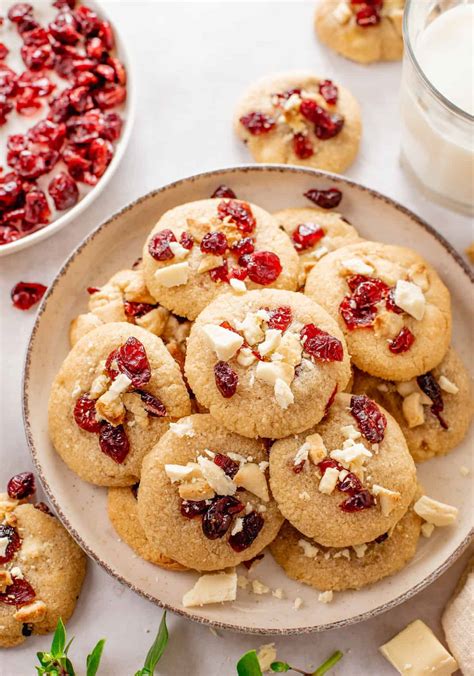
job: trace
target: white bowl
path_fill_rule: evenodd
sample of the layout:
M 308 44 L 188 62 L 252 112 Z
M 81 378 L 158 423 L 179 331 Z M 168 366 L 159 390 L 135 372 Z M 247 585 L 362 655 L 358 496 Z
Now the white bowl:
M 163 570 L 138 558 L 117 536 L 109 522 L 106 509 L 106 490 L 83 482 L 66 467 L 51 445 L 47 430 L 47 402 L 49 387 L 68 350 L 68 329 L 70 320 L 87 307 L 86 286 L 100 285 L 117 270 L 128 266 L 140 255 L 145 236 L 163 212 L 181 203 L 209 197 L 220 183 L 227 184 L 241 197 L 272 211 L 288 207 L 309 206 L 302 194 L 310 188 L 340 187 L 344 194 L 339 209 L 365 237 L 413 247 L 435 265 L 452 293 L 454 317 L 454 344 L 469 365 L 472 282 L 469 271 L 451 246 L 426 223 L 394 201 L 343 177 L 296 167 L 259 165 L 220 170 L 191 177 L 168 185 L 137 200 L 100 226 L 81 243 L 64 264 L 42 301 L 28 348 L 24 376 L 24 415 L 27 438 L 39 477 L 61 520 L 85 551 L 122 583 L 154 602 L 196 621 L 238 631 L 266 634 L 289 634 L 324 630 L 364 620 L 401 603 L 430 583 L 449 566 L 468 544 L 471 527 L 472 497 L 469 478 L 462 476 L 458 467 L 471 465 L 473 433 L 450 455 L 431 460 L 419 466 L 420 479 L 428 494 L 460 508 L 456 526 L 436 530 L 429 540 L 422 538 L 414 559 L 399 573 L 363 590 L 336 594 L 330 605 L 319 604 L 317 591 L 287 578 L 268 552 L 252 574 L 273 589 L 280 587 L 285 590 L 286 600 L 280 600 L 270 595 L 256 596 L 239 589 L 236 603 L 185 609 L 181 603 L 182 595 L 195 583 L 196 572 L 180 573 Z M 294 611 L 293 602 L 298 595 L 304 599 L 303 607 Z

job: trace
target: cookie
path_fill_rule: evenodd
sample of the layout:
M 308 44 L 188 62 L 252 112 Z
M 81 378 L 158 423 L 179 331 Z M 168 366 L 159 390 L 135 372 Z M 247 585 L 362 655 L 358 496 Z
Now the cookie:
M 63 363 L 52 386 L 49 401 L 49 433 L 56 450 L 69 467 L 85 480 L 98 485 L 111 486 L 134 485 L 139 479 L 142 459 L 167 429 L 170 420 L 179 418 L 190 413 L 190 400 L 179 368 L 160 339 L 144 329 L 127 323 L 108 323 L 87 334 L 77 342 Z
M 468 431 L 473 413 L 473 402 L 470 378 L 464 365 L 455 350 L 451 347 L 442 362 L 430 372 L 420 377 L 420 386 L 416 379 L 406 382 L 396 382 L 386 381 L 369 375 L 359 370 L 355 370 L 353 392 L 366 394 L 386 408 L 397 421 L 403 432 L 411 454 L 416 462 L 421 462 L 435 456 L 447 454 L 461 443 Z
M 323 417 L 328 402 L 337 390 L 343 390 L 350 379 L 350 363 L 344 339 L 336 324 L 322 308 L 301 294 L 277 290 L 251 291 L 241 297 L 223 296 L 213 302 L 199 315 L 191 331 L 185 365 L 186 377 L 198 401 L 208 409 L 217 422 L 230 430 L 247 437 L 281 438 L 306 429 L 317 423 Z
M 270 483 L 274 497 L 282 513 L 298 531 L 328 547 L 346 547 L 369 542 L 388 531 L 406 512 L 414 496 L 416 485 L 416 470 L 400 428 L 390 414 L 366 397 L 344 393 L 336 396 L 327 416 L 318 426 L 304 433 L 275 442 L 270 451 Z
M 246 289 L 259 288 L 267 286 L 292 290 L 296 288 L 298 264 L 298 258 L 289 238 L 279 227 L 271 215 L 256 205 L 234 199 L 207 199 L 181 205 L 165 213 L 152 230 L 145 245 L 143 255 L 143 266 L 147 287 L 159 303 L 178 315 L 192 320 L 215 298 L 225 292 L 243 293 Z
M 411 249 L 374 242 L 363 241 L 339 249 L 325 256 L 309 273 L 304 293 L 324 307 L 338 323 L 345 336 L 354 365 L 366 372 L 384 379 L 406 381 L 437 366 L 446 354 L 451 339 L 451 304 L 449 292 L 432 266 Z
M 361 134 L 361 117 L 358 102 L 347 89 L 330 81 L 316 76 L 310 71 L 297 71 L 274 74 L 261 79 L 250 87 L 237 106 L 234 121 L 234 128 L 237 134 L 247 146 L 254 159 L 259 162 L 270 163 L 289 163 L 322 169 L 334 172 L 342 172 L 352 164 L 358 152 Z
M 165 556 L 149 542 L 141 525 L 138 518 L 137 495 L 137 487 L 108 488 L 108 512 L 109 518 L 115 530 L 122 540 L 140 557 L 165 569 L 179 571 L 186 569 L 180 564 Z
M 372 3 L 354 3 L 349 0 L 320 0 L 316 10 L 315 19 L 315 29 L 318 37 L 323 44 L 347 58 L 357 62 L 366 64 L 379 61 L 395 61 L 402 59 L 403 51 L 402 20 L 405 0 L 386 0 L 377 7 Z
M 306 538 L 287 522 L 283 526 L 277 537 L 270 546 L 270 550 L 277 563 L 283 568 L 288 577 L 304 583 L 322 591 L 341 591 L 349 589 L 358 589 L 374 583 L 401 570 L 414 556 L 419 538 L 422 519 L 410 508 L 394 527 L 391 532 L 369 543 L 347 548 L 326 548 L 313 541 Z
M 0 549 L 6 548 L 0 559 L 0 647 L 12 647 L 21 643 L 31 634 L 44 634 L 54 631 L 59 618 L 66 622 L 72 615 L 81 589 L 86 570 L 86 557 L 55 517 L 36 508 L 31 504 L 21 504 L 16 500 L 10 500 L 6 494 L 0 494 Z
M 140 521 L 150 542 L 167 556 L 190 568 L 201 570 L 217 570 L 236 565 L 255 556 L 275 538 L 283 519 L 268 489 L 267 474 L 267 454 L 262 442 L 248 439 L 231 433 L 218 426 L 210 415 L 198 414 L 184 419 L 173 425 L 144 460 L 142 478 L 138 493 L 138 512 Z
M 361 239 L 354 227 L 347 222 L 341 214 L 335 212 L 309 207 L 311 208 L 292 208 L 279 211 L 273 214 L 274 217 L 291 238 L 293 245 L 299 256 L 298 288 L 303 287 L 308 273 L 321 258 L 331 251 L 356 242 Z

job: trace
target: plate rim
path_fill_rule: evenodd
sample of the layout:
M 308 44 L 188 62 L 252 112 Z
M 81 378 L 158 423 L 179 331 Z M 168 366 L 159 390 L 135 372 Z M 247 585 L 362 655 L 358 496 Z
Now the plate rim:
M 267 172 L 302 174 L 330 181 L 340 185 L 348 185 L 367 193 L 400 211 L 438 241 L 459 266 L 470 282 L 474 285 L 474 274 L 454 247 L 436 230 L 423 219 L 396 200 L 352 179 L 336 174 L 310 168 L 281 164 L 243 164 L 202 172 L 170 182 L 135 199 L 104 220 L 80 241 L 61 265 L 40 304 L 27 346 L 21 382 L 22 416 L 26 440 L 39 480 L 59 519 L 80 547 L 112 577 L 132 591 L 156 605 L 200 624 L 225 630 L 252 635 L 282 636 L 299 635 L 331 630 L 348 626 L 370 619 L 403 603 L 431 584 L 461 556 L 473 538 L 474 527 L 466 536 L 446 560 L 416 585 L 389 601 L 369 610 L 349 618 L 314 626 L 274 629 L 242 626 L 193 614 L 189 611 L 160 600 L 128 580 L 95 552 L 69 522 L 49 485 L 38 456 L 29 421 L 28 392 L 31 364 L 31 357 L 40 321 L 49 299 L 58 282 L 78 255 L 104 228 L 143 202 L 173 188 L 202 179 L 232 173 Z

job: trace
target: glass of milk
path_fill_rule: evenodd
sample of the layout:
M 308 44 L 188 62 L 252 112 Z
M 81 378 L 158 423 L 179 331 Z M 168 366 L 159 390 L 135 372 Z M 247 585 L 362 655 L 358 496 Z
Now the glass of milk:
M 467 0 L 407 0 L 403 25 L 405 45 L 401 94 L 402 141 L 401 156 L 402 165 L 429 196 L 449 207 L 470 214 L 474 213 L 474 2 Z

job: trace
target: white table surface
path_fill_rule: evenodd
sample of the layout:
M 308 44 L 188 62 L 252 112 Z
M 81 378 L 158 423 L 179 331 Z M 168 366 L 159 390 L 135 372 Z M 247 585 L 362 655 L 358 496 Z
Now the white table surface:
M 347 175 L 395 198 L 430 222 L 462 252 L 474 237 L 469 219 L 434 205 L 424 198 L 401 171 L 398 161 L 399 135 L 397 96 L 401 69 L 398 63 L 365 67 L 350 63 L 320 47 L 312 31 L 313 2 L 142 2 L 138 0 L 110 0 L 103 2 L 129 46 L 138 98 L 136 121 L 127 155 L 103 195 L 74 224 L 37 246 L 0 260 L 0 344 L 1 366 L 0 425 L 1 434 L 0 481 L 2 486 L 12 474 L 32 468 L 22 426 L 20 394 L 23 357 L 35 313 L 23 313 L 10 306 L 9 291 L 18 280 L 50 282 L 63 260 L 90 230 L 127 202 L 169 181 L 206 170 L 250 161 L 245 149 L 233 137 L 230 122 L 236 97 L 254 78 L 282 69 L 307 68 L 349 86 L 362 105 L 364 132 L 360 155 Z M 67 631 L 76 637 L 71 653 L 79 674 L 84 674 L 85 655 L 99 637 L 107 637 L 101 675 L 128 676 L 140 667 L 160 621 L 161 610 L 120 585 L 94 563 L 90 562 L 86 583 Z M 468 558 L 466 554 L 436 582 L 407 603 L 368 622 L 337 631 L 275 640 L 279 657 L 305 669 L 318 664 L 337 648 L 347 654 L 332 674 L 395 674 L 376 648 L 417 617 L 424 619 L 441 638 L 440 615 Z M 169 614 L 170 644 L 156 672 L 163 675 L 224 676 L 235 674 L 235 663 L 242 653 L 272 639 L 220 632 L 217 638 L 209 629 Z M 30 638 L 22 647 L 0 653 L 0 675 L 7 676 L 34 674 L 35 651 L 48 649 L 49 637 Z

